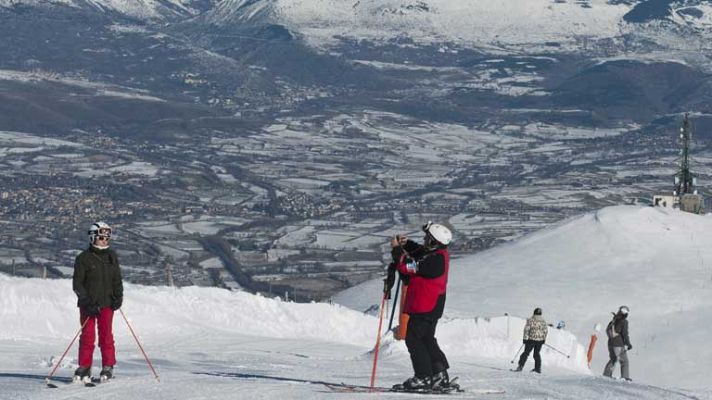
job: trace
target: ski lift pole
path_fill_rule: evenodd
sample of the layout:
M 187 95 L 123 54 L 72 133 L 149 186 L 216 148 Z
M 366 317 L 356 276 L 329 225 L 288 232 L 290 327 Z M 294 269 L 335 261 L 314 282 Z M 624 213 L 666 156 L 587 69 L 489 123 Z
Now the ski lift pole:
M 79 335 L 80 335 L 88 321 L 91 317 L 87 317 L 84 321 L 72 340 L 71 342 L 62 355 L 59 360 L 50 373 L 45 379 L 46 384 L 50 386 L 50 380 L 66 355 Z
M 544 345 L 561 354 L 565 356 L 567 357 L 565 358 L 570 358 L 570 356 L 569 355 L 554 347 L 548 344 L 544 343 Z
M 143 355 L 149 367 L 153 373 L 157 381 L 160 382 L 160 379 L 147 355 L 144 350 L 134 331 L 131 326 L 122 309 L 119 309 L 120 312 L 130 331 L 137 344 Z
M 510 361 L 510 363 L 514 363 L 514 362 L 521 351 L 523 349 L 524 345 L 525 344 L 522 344 L 515 354 L 514 358 Z
M 375 379 L 377 363 L 380 346 L 381 332 L 383 320 L 384 312 L 384 307 L 387 295 L 388 294 L 384 293 L 382 299 L 380 307 L 378 329 L 375 348 L 374 349 L 374 358 L 370 382 L 370 388 L 373 389 L 375 384 Z
M 391 313 L 390 318 L 388 329 L 389 332 L 392 328 L 392 325 L 395 312 L 397 304 L 398 304 L 398 298 L 400 286 L 400 274 L 398 274 L 398 277 L 396 283 L 396 290 L 393 299 L 393 305 Z

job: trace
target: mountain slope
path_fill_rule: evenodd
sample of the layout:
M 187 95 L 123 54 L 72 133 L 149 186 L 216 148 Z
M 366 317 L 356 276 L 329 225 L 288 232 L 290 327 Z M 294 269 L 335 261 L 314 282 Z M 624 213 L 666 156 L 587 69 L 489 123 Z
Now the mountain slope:
M 707 385 L 707 371 L 699 365 L 712 356 L 712 349 L 705 345 L 699 345 L 698 338 L 711 334 L 712 318 L 712 250 L 703 239 L 712 234 L 712 218 L 659 208 L 622 206 L 608 208 L 569 220 L 521 239 L 478 254 L 454 260 L 449 285 L 450 290 L 446 307 L 446 315 L 454 318 L 465 315 L 528 315 L 534 307 L 542 307 L 548 321 L 564 320 L 580 342 L 585 342 L 596 323 L 606 324 L 610 319 L 610 312 L 624 304 L 630 307 L 631 341 L 635 347 L 631 356 L 633 378 L 645 382 L 655 382 L 682 387 L 703 387 Z M 367 299 L 375 297 L 381 282 L 372 282 L 366 287 L 357 287 L 337 297 L 335 301 L 357 308 L 368 303 Z M 608 357 L 604 337 L 597 348 L 592 369 L 594 374 L 599 373 Z M 356 291 L 362 294 L 359 303 Z

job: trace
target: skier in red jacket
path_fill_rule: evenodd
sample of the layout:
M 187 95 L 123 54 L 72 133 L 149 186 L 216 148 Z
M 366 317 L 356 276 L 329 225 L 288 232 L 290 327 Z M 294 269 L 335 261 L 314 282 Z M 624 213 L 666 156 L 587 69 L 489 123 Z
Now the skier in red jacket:
M 409 286 L 405 301 L 405 311 L 409 316 L 405 341 L 409 352 L 415 374 L 402 384 L 394 385 L 394 389 L 413 391 L 445 390 L 451 387 L 447 370 L 449 366 L 446 357 L 438 345 L 435 335 L 437 323 L 442 316 L 444 308 L 449 267 L 449 256 L 447 247 L 452 239 L 452 232 L 445 226 L 429 222 L 422 227 L 425 234 L 423 246 L 408 239 L 405 235 L 397 235 L 391 241 L 394 259 L 393 267 L 402 274 L 409 277 Z

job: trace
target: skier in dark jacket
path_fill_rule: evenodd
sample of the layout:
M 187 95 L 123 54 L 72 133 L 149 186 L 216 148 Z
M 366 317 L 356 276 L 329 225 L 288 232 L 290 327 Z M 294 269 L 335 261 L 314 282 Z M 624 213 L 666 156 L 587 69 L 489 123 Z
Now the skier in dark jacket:
M 541 362 L 540 351 L 545 342 L 548 332 L 547 324 L 542 315 L 542 309 L 537 307 L 534 311 L 532 317 L 527 320 L 523 332 L 523 343 L 525 347 L 523 352 L 520 357 L 518 365 L 515 371 L 518 372 L 522 371 L 528 357 L 532 350 L 534 351 L 535 368 L 531 371 L 534 372 L 541 373 Z
M 88 231 L 90 246 L 76 257 L 73 278 L 73 289 L 78 298 L 77 304 L 80 310 L 80 321 L 83 327 L 79 343 L 79 366 L 75 372 L 74 379 L 86 382 L 91 381 L 91 369 L 97 329 L 98 331 L 98 342 L 101 350 L 102 362 L 101 379 L 105 380 L 113 378 L 113 368 L 116 363 L 114 342 L 112 330 L 113 320 L 113 313 L 121 307 L 123 299 L 123 288 L 121 272 L 117 255 L 109 246 L 112 231 L 110 226 L 103 222 L 93 223 Z
M 606 331 L 608 339 L 609 360 L 604 370 L 603 375 L 607 377 L 612 377 L 613 370 L 615 366 L 616 362 L 620 361 L 621 369 L 621 378 L 630 381 L 629 370 L 629 365 L 627 353 L 632 347 L 629 337 L 628 326 L 628 322 L 627 318 L 629 313 L 629 308 L 626 306 L 621 306 L 616 314 L 615 312 L 613 319 L 608 325 Z
M 446 357 L 438 345 L 435 335 L 436 327 L 444 309 L 449 268 L 449 255 L 447 247 L 451 243 L 452 235 L 449 229 L 442 225 L 429 223 L 422 227 L 425 234 L 423 245 L 409 240 L 403 235 L 398 235 L 391 242 L 395 262 L 391 265 L 404 276 L 409 276 L 409 287 L 405 302 L 405 311 L 409 316 L 405 341 L 409 352 L 415 374 L 402 384 L 394 385 L 394 389 L 418 391 L 443 390 L 450 386 L 447 370 L 449 365 Z

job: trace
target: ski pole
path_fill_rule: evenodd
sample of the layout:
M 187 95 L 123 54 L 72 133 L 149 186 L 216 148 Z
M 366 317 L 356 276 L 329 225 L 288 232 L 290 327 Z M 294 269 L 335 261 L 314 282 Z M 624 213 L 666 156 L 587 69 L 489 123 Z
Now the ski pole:
M 388 330 L 389 332 L 392 328 L 392 325 L 395 312 L 398 301 L 397 302 L 400 286 L 400 275 L 399 273 L 396 284 L 396 289 L 395 294 L 393 298 L 393 305 L 389 323 Z
M 386 293 L 384 293 L 383 296 L 380 307 L 378 329 L 376 343 L 374 351 L 374 358 L 371 375 L 370 384 L 371 389 L 374 389 L 376 371 L 378 355 L 379 354 L 380 342 L 382 325 L 384 312 L 384 306 L 386 298 Z
M 565 356 L 567 357 L 565 358 L 569 358 L 571 357 L 567 354 L 548 344 L 544 343 L 544 345 L 561 354 Z
M 514 358 L 512 359 L 510 363 L 514 363 L 514 362 L 524 346 L 524 344 L 522 344 L 515 354 Z
M 161 382 L 160 381 L 159 377 L 146 354 L 142 346 L 124 313 L 122 309 L 119 309 L 120 312 L 129 329 L 139 348 L 143 354 L 144 357 L 147 362 L 147 363 L 154 375 L 157 381 Z
M 69 345 L 64 352 L 55 366 L 50 373 L 45 379 L 46 384 L 50 386 L 50 378 L 53 376 L 57 369 L 77 338 L 81 333 L 88 321 L 92 317 L 87 317 L 84 321 L 74 337 Z

